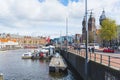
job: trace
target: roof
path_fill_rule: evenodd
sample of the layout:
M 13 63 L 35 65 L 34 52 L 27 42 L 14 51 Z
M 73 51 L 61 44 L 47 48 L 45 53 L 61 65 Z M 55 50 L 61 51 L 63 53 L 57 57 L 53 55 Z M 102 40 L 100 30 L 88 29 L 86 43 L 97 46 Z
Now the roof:
M 0 42 L 10 42 L 8 41 L 16 42 L 16 39 L 4 39 L 0 38 Z

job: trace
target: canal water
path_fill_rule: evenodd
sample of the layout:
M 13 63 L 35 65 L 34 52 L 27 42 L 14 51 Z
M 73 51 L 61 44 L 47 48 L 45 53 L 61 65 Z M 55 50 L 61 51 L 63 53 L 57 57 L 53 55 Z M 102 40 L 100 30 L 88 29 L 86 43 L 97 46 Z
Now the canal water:
M 19 49 L 21 50 L 17 50 L 3 51 L 5 52 L 1 51 L 0 54 L 0 73 L 3 73 L 4 75 L 4 80 L 77 80 L 72 72 L 68 69 L 68 74 L 60 74 L 62 75 L 56 74 L 51 74 L 49 73 L 49 69 L 48 64 L 49 66 L 49 61 L 45 60 L 36 60 L 26 59 L 22 59 L 21 56 L 22 54 L 28 51 L 29 50 L 23 49 Z

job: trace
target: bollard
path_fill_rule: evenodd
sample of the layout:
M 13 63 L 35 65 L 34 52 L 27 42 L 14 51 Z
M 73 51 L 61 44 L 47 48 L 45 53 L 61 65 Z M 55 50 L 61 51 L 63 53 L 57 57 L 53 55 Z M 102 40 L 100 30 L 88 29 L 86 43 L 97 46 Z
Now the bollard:
M 108 66 L 110 66 L 110 56 L 108 56 Z
M 94 60 L 96 63 L 96 53 L 94 53 Z
M 100 54 L 100 62 L 102 65 L 102 54 Z
M 0 73 L 0 80 L 3 80 L 3 75 L 4 74 Z

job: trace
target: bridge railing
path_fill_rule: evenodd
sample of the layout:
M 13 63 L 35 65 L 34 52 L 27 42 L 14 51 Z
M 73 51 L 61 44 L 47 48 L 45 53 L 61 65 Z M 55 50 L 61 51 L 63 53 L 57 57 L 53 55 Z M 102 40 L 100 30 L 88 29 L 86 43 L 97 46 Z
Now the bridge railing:
M 102 53 L 98 53 L 94 52 L 96 53 L 90 53 L 89 51 L 88 56 L 89 60 L 91 60 L 101 64 L 105 65 L 109 67 L 114 68 L 118 70 L 120 70 L 120 58 L 118 55 L 118 57 L 110 55 L 109 55 Z M 86 54 L 85 49 L 81 50 L 75 50 L 72 48 L 71 47 L 68 51 L 75 54 L 85 58 Z M 110 53 L 113 54 L 115 53 Z

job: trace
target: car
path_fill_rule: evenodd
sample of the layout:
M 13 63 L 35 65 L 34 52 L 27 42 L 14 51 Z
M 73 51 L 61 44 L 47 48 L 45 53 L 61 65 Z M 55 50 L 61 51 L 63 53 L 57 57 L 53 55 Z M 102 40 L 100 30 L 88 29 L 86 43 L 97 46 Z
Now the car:
M 120 50 L 120 46 L 118 46 L 118 50 Z
M 89 43 L 88 47 L 95 47 L 93 48 L 98 50 L 100 47 L 98 43 Z
M 84 48 L 82 49 L 86 48 L 85 43 L 82 43 L 79 45 L 81 49 Z
M 104 50 L 103 48 L 103 52 L 112 53 L 116 52 L 112 49 L 110 48 L 105 48 Z

